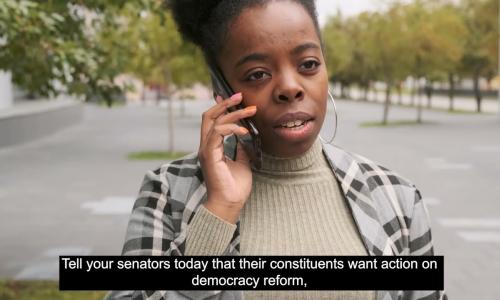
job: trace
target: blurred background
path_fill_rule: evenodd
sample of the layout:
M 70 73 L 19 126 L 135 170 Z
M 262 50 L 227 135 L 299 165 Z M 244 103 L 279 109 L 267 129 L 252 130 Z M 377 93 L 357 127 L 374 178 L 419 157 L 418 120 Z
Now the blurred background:
M 208 77 L 200 51 L 179 37 L 169 11 L 158 0 L 78 0 L 62 1 L 0 0 L 0 299 L 101 299 L 104 292 L 58 292 L 58 255 L 120 254 L 129 215 L 144 172 L 198 148 L 201 113 L 213 105 Z M 332 90 L 336 97 L 339 121 L 335 144 L 368 157 L 410 179 L 421 191 L 431 217 L 436 253 L 445 256 L 445 287 L 450 299 L 500 299 L 500 180 L 499 41 L 499 0 L 330 1 L 320 0 L 317 3 Z M 329 108 L 322 135 L 327 140 L 333 132 L 333 108 Z

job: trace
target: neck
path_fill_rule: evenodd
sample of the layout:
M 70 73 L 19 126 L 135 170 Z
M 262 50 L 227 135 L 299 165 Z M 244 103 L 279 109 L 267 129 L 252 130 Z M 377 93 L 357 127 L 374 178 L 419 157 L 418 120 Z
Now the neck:
M 322 147 L 321 143 L 318 138 L 309 149 L 303 153 L 299 155 L 292 157 L 286 158 L 274 156 L 270 154 L 263 152 L 262 159 L 262 167 L 261 171 L 266 172 L 266 171 L 287 172 L 301 171 L 311 167 L 314 163 L 321 159 L 322 153 Z

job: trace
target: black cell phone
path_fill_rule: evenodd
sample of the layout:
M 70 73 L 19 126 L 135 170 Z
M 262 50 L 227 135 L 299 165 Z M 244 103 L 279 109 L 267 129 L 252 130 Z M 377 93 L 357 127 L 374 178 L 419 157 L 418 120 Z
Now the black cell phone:
M 236 136 L 237 140 L 243 147 L 249 156 L 251 161 L 255 168 L 260 169 L 262 165 L 262 159 L 261 140 L 257 129 L 251 119 L 247 118 L 240 120 L 241 125 L 248 130 L 249 134 L 241 136 Z M 226 99 L 232 96 L 234 92 L 218 67 L 213 65 L 209 68 L 210 70 L 214 94 L 220 95 L 222 98 Z M 228 108 L 229 113 L 236 110 L 245 108 L 245 106 L 241 103 L 233 107 Z

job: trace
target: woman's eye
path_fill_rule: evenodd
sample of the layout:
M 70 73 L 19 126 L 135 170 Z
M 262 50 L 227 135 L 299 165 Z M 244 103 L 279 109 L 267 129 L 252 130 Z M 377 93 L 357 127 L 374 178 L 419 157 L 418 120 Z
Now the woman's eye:
M 320 64 L 320 63 L 314 60 L 310 60 L 305 62 L 300 66 L 300 69 L 307 71 L 311 71 L 317 68 Z
M 264 79 L 270 76 L 266 73 L 262 71 L 258 71 L 253 73 L 252 73 L 248 76 L 247 77 L 247 81 L 255 81 Z

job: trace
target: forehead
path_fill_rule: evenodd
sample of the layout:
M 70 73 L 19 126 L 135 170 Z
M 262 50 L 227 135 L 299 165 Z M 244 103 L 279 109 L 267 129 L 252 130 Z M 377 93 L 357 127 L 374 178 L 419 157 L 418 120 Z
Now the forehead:
M 295 47 L 297 44 L 305 42 L 313 42 L 320 43 L 313 21 L 308 13 L 302 5 L 293 1 L 271 1 L 263 5 L 260 5 L 244 9 L 240 15 L 231 23 L 221 52 L 221 57 L 225 59 L 234 58 L 253 52 L 271 52 L 275 50 L 285 50 Z

